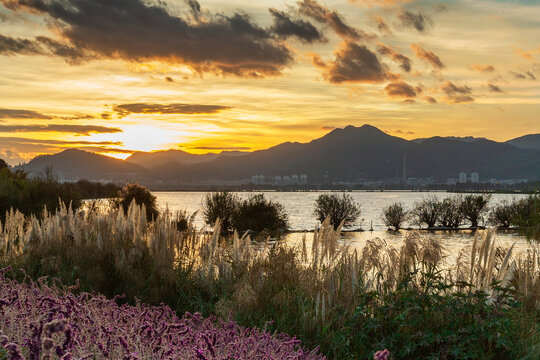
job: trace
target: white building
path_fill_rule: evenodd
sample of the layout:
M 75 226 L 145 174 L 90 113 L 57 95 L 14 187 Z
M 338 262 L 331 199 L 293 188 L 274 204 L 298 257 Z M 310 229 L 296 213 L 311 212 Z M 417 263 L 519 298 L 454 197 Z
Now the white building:
M 299 184 L 299 176 L 295 174 L 293 176 L 292 174 L 291 180 L 293 184 Z
M 459 183 L 467 183 L 467 173 L 463 172 L 459 173 Z
M 307 176 L 306 174 L 302 174 L 301 176 L 300 174 L 300 184 L 303 185 L 307 185 Z
M 475 184 L 479 183 L 479 173 L 477 172 L 473 172 L 471 175 L 470 179 L 471 183 Z

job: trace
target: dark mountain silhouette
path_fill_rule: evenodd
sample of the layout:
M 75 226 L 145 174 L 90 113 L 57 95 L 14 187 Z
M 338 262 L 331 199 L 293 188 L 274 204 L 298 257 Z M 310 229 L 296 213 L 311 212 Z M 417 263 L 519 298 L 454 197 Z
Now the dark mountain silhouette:
M 163 179 L 174 179 L 190 182 L 212 179 L 234 180 L 248 178 L 256 174 L 269 176 L 299 174 L 307 174 L 311 182 L 324 183 L 331 181 L 355 181 L 362 179 L 402 178 L 404 161 L 406 162 L 407 177 L 429 177 L 445 182 L 448 177 L 457 177 L 459 172 L 479 172 L 482 178 L 524 178 L 535 179 L 540 178 L 540 152 L 520 149 L 513 146 L 484 139 L 473 141 L 463 141 L 459 139 L 434 137 L 418 143 L 389 135 L 370 125 L 365 125 L 360 127 L 349 126 L 343 129 L 335 129 L 323 137 L 305 144 L 295 143 L 284 143 L 266 150 L 254 152 L 242 157 L 222 159 L 191 165 L 180 165 L 176 167 L 156 168 L 156 175 Z
M 26 172 L 31 176 L 41 176 L 45 168 L 51 168 L 54 174 L 61 179 L 86 179 L 95 180 L 104 179 L 108 180 L 135 179 L 145 175 L 146 169 L 136 164 L 102 155 L 76 149 L 69 149 L 57 154 L 51 155 L 44 155 L 36 157 L 28 163 L 16 168 Z
M 137 180 L 145 183 L 186 184 L 209 184 L 214 182 L 250 179 L 254 175 L 277 176 L 308 175 L 309 183 L 321 184 L 339 181 L 354 182 L 362 180 L 402 179 L 405 164 L 407 177 L 432 178 L 440 182 L 446 182 L 447 178 L 456 178 L 460 172 L 479 172 L 481 179 L 493 178 L 506 179 L 527 178 L 531 180 L 540 179 L 540 150 L 518 148 L 508 143 L 501 143 L 481 138 L 471 139 L 434 137 L 417 142 L 389 135 L 369 124 L 360 127 L 348 126 L 343 129 L 335 129 L 324 136 L 307 143 L 285 143 L 263 150 L 232 156 L 222 154 L 192 155 L 179 150 L 134 154 L 130 159 L 153 168 L 147 171 L 139 165 L 98 155 L 72 150 L 49 157 L 38 157 L 26 165 L 26 169 L 41 170 L 50 163 L 58 170 L 81 177 L 104 178 L 106 173 L 116 177 L 126 174 L 132 176 L 136 175 Z
M 509 140 L 505 142 L 519 148 L 525 149 L 540 150 L 540 134 L 531 134 L 527 135 L 510 140 Z
M 237 151 L 224 151 L 218 154 L 213 153 L 201 154 L 193 154 L 180 150 L 162 150 L 164 151 L 146 152 L 136 152 L 125 160 L 149 168 L 177 163 L 188 164 L 193 164 L 212 160 L 226 156 L 241 156 L 246 154 L 245 152 Z

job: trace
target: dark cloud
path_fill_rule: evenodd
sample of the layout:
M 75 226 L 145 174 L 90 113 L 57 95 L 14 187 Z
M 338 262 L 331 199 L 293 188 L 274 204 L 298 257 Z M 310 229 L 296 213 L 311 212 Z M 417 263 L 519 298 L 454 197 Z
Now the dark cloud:
M 412 131 L 407 131 L 399 130 L 399 129 L 395 131 L 395 133 L 400 134 L 410 135 L 414 135 L 416 133 Z
M 434 98 L 430 96 L 426 96 L 425 95 L 424 100 L 428 102 L 428 103 L 435 104 L 437 103 L 437 100 Z
M 521 80 L 525 80 L 527 79 L 532 80 L 536 80 L 536 76 L 530 71 L 517 72 L 511 71 L 510 70 L 510 74 L 516 79 Z
M 184 104 L 176 103 L 178 104 L 163 104 L 141 103 L 134 103 L 130 104 L 115 105 L 113 109 L 120 117 L 124 117 L 130 114 L 186 114 L 190 115 L 195 114 L 211 114 L 230 109 L 230 107 L 217 105 Z
M 225 146 L 221 147 L 217 146 L 216 147 L 208 146 L 202 146 L 198 147 L 188 147 L 189 149 L 196 150 L 217 150 L 236 151 L 240 151 L 249 150 L 252 148 L 246 147 L 229 147 Z
M 301 19 L 294 19 L 287 13 L 273 9 L 269 9 L 274 21 L 274 24 L 270 30 L 277 35 L 283 37 L 291 37 L 293 36 L 305 42 L 311 43 L 315 41 L 323 41 L 324 38 L 317 28 L 309 22 Z
M 420 32 L 424 32 L 431 26 L 433 22 L 430 16 L 423 14 L 419 12 L 415 13 L 406 10 L 402 10 L 398 15 L 398 19 L 400 20 L 402 25 L 408 27 L 413 27 Z
M 392 34 L 392 32 L 390 28 L 384 20 L 380 15 L 375 15 L 374 17 L 375 23 L 376 21 L 377 28 L 381 33 L 390 34 Z
M 277 39 L 268 31 L 255 24 L 248 15 L 236 13 L 230 17 L 222 14 L 210 16 L 202 21 L 190 22 L 178 16 L 173 15 L 164 7 L 158 3 L 151 3 L 140 0 L 74 0 L 70 1 L 58 0 L 0 0 L 3 5 L 14 11 L 27 11 L 48 15 L 53 31 L 66 41 L 68 47 L 75 49 L 87 58 L 97 57 L 140 61 L 147 60 L 158 60 L 188 65 L 196 71 L 251 76 L 278 75 L 282 69 L 293 61 L 293 54 L 281 40 Z M 73 56 L 67 48 L 51 47 L 50 51 L 69 58 Z M 197 9 L 197 3 L 193 1 L 188 3 L 192 11 Z
M 416 56 L 422 60 L 430 64 L 434 67 L 438 69 L 441 69 L 445 67 L 444 63 L 441 60 L 438 56 L 431 51 L 427 50 L 416 44 L 412 44 L 411 47 Z
M 62 132 L 75 134 L 80 135 L 89 135 L 93 133 L 118 133 L 123 131 L 118 128 L 114 128 L 101 126 L 87 125 L 72 125 L 54 124 L 49 125 L 0 125 L 0 132 Z
M 5 145 L 29 144 L 40 145 L 74 145 L 72 146 L 81 145 L 91 145 L 114 146 L 120 146 L 124 144 L 122 142 L 102 141 L 97 142 L 89 141 L 69 141 L 49 139 L 45 140 L 41 139 L 37 139 L 16 137 L 0 137 L 0 144 Z
M 71 64 L 78 64 L 82 62 L 85 57 L 89 57 L 89 55 L 85 55 L 82 51 L 76 49 L 68 45 L 49 38 L 42 36 L 35 37 L 34 39 L 24 39 L 5 36 L 0 34 L 0 54 L 10 56 L 19 55 L 54 55 L 62 57 L 67 62 Z
M 46 120 L 49 119 L 53 119 L 53 117 L 48 115 L 43 114 L 35 111 L 30 110 L 26 110 L 10 109 L 0 108 L 0 119 L 42 119 Z
M 495 70 L 494 66 L 492 65 L 473 64 L 471 64 L 470 67 L 473 70 L 484 73 L 494 72 Z
M 378 54 L 384 55 L 390 57 L 393 61 L 398 62 L 403 70 L 407 72 L 411 72 L 411 59 L 406 56 L 396 51 L 389 46 L 380 42 L 377 47 Z
M 321 127 L 321 130 L 325 130 L 328 131 L 336 129 L 336 127 L 334 126 L 325 126 Z
M 313 63 L 318 67 L 324 70 L 325 79 L 333 83 L 355 82 L 374 83 L 383 82 L 388 76 L 385 66 L 380 61 L 376 54 L 363 45 L 350 42 L 345 42 L 340 49 L 335 52 L 335 60 L 327 64 L 316 55 L 313 59 Z
M 489 91 L 494 92 L 502 93 L 504 92 L 501 88 L 494 84 L 489 83 L 488 85 Z
M 315 0 L 304 0 L 298 2 L 300 14 L 307 16 L 319 22 L 329 26 L 340 36 L 345 39 L 352 40 L 357 40 L 363 38 L 368 38 L 371 36 L 360 30 L 346 24 L 341 15 L 337 11 L 333 11 L 320 4 Z
M 124 149 L 112 147 L 96 146 L 77 146 L 76 148 L 80 150 L 82 150 L 97 153 L 107 153 L 128 154 L 132 154 L 138 151 L 136 150 Z
M 402 81 L 398 81 L 398 82 L 389 83 L 384 89 L 387 94 L 388 95 L 394 97 L 401 97 L 412 98 L 417 96 L 416 92 L 414 88 L 410 85 Z
M 193 16 L 198 20 L 201 14 L 201 8 L 200 3 L 196 0 L 186 0 L 186 2 Z
M 456 85 L 450 81 L 446 81 L 442 86 L 442 90 L 446 95 L 446 101 L 451 104 L 460 103 L 465 103 L 472 102 L 475 100 L 472 96 L 472 89 L 466 85 L 460 86 Z
M 174 82 L 174 79 L 172 77 L 168 76 L 166 76 L 165 79 L 167 82 Z

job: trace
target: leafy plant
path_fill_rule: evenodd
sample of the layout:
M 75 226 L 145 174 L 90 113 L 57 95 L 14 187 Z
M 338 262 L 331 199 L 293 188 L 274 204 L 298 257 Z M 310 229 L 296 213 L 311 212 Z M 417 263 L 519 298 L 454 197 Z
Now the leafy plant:
M 468 195 L 463 198 L 460 204 L 460 209 L 463 217 L 471 223 L 471 227 L 474 228 L 478 227 L 479 222 L 483 221 L 483 217 L 488 211 L 488 204 L 492 196 L 490 195 L 479 194 L 481 195 Z
M 385 225 L 393 228 L 396 232 L 400 229 L 402 225 L 408 218 L 408 214 L 401 203 L 395 203 L 383 209 L 382 214 L 382 219 Z
M 257 232 L 267 232 L 273 234 L 279 232 L 285 232 L 288 228 L 288 216 L 282 204 L 266 199 L 263 194 L 257 194 L 249 196 L 249 198 L 239 203 L 234 218 L 234 228 L 242 232 L 250 230 Z
M 219 218 L 220 221 L 222 231 L 229 232 L 233 231 L 234 227 L 234 221 L 239 202 L 238 197 L 232 193 L 228 192 L 216 192 L 212 193 L 208 193 L 205 197 L 203 207 L 203 213 L 206 224 L 214 226 Z
M 336 230 L 342 223 L 346 227 L 352 226 L 361 214 L 360 205 L 356 203 L 350 195 L 343 193 L 341 197 L 335 194 L 320 194 L 316 200 L 314 214 L 317 219 L 322 223 L 327 218 L 329 218 L 330 223 Z
M 441 202 L 434 196 L 430 196 L 417 203 L 416 203 L 411 213 L 416 224 L 420 226 L 425 223 L 429 229 L 435 226 L 439 220 L 441 213 Z
M 441 226 L 449 228 L 458 228 L 462 223 L 464 219 L 463 215 L 460 208 L 461 200 L 458 196 L 453 198 L 447 198 L 443 199 L 440 203 L 440 211 L 438 220 Z
M 118 195 L 114 202 L 117 207 L 121 207 L 126 214 L 127 210 L 133 201 L 140 206 L 145 206 L 147 221 L 153 221 L 158 217 L 159 213 L 156 198 L 152 193 L 143 186 L 136 184 L 126 184 L 118 193 Z

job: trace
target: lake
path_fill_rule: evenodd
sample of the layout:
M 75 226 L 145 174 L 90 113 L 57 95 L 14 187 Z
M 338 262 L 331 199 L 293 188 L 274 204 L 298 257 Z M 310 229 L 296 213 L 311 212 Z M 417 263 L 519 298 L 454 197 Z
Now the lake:
M 364 230 L 368 230 L 372 227 L 374 231 L 366 231 L 343 234 L 343 241 L 347 241 L 354 247 L 361 248 L 366 240 L 377 238 L 385 239 L 389 245 L 399 247 L 409 232 L 403 230 L 399 233 L 389 232 L 381 219 L 381 212 L 383 208 L 396 202 L 401 202 L 406 209 L 411 209 L 415 203 L 428 196 L 435 196 L 439 198 L 451 197 L 456 194 L 444 192 L 378 191 L 354 191 L 348 192 L 361 207 L 361 221 L 358 225 Z M 320 194 L 333 192 L 279 192 L 269 191 L 264 193 L 267 198 L 280 202 L 285 208 L 289 215 L 290 226 L 292 230 L 312 230 L 319 224 L 313 215 L 315 200 Z M 205 192 L 154 192 L 160 207 L 164 209 L 167 205 L 171 211 L 186 210 L 190 213 L 198 211 L 195 223 L 199 228 L 204 226 L 202 211 Z M 460 249 L 471 244 L 473 239 L 472 232 L 468 230 L 458 232 L 452 231 L 422 232 L 423 236 L 429 236 L 437 238 L 455 254 Z M 524 237 L 512 232 L 499 232 L 496 239 L 500 245 L 508 247 L 515 242 L 515 247 L 517 252 L 527 251 L 531 246 Z M 503 201 L 509 201 L 529 196 L 522 194 L 493 194 L 489 205 L 492 206 Z M 297 242 L 303 234 L 289 234 L 288 239 L 293 242 Z M 237 195 L 241 198 L 247 198 L 252 192 L 238 192 Z

